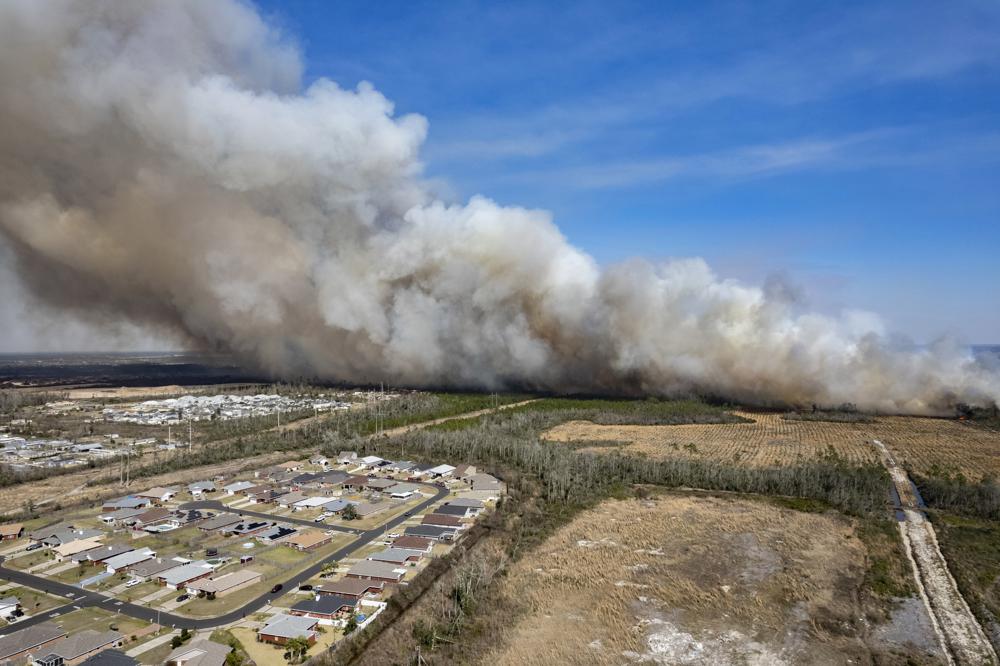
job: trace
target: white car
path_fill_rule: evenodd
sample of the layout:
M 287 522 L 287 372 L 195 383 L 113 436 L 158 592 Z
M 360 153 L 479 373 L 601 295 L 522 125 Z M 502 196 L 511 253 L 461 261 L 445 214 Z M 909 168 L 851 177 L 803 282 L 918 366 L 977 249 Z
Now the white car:
M 133 579 L 129 581 L 128 581 L 125 586 L 126 588 L 130 588 L 140 584 L 143 582 L 141 579 Z
M 389 533 L 387 536 L 388 538 L 393 539 L 400 538 L 401 535 L 398 533 Z

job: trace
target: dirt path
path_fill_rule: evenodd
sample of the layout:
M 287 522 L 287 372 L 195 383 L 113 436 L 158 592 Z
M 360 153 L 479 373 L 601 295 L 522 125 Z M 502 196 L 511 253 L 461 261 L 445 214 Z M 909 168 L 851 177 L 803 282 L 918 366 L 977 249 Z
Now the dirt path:
M 879 451 L 902 503 L 905 519 L 898 523 L 901 534 L 921 596 L 927 608 L 943 651 L 949 663 L 961 665 L 996 665 L 998 660 L 991 644 L 960 592 L 937 542 L 935 530 L 922 511 L 917 508 L 918 502 L 907 473 L 895 464 L 895 459 L 882 442 L 874 439 L 873 443 Z
M 485 409 L 431 420 L 399 427 L 383 431 L 377 436 L 382 436 L 395 437 L 412 431 L 429 427 L 450 421 L 463 419 L 476 418 L 488 414 L 507 410 L 536 402 L 540 399 L 536 398 Z

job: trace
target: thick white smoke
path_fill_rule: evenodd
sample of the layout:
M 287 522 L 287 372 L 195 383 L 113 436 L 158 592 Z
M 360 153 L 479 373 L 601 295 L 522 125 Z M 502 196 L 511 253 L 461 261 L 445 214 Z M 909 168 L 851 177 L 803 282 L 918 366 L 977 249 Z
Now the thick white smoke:
M 883 410 L 932 412 L 957 401 L 985 403 L 1000 399 L 1000 381 L 956 347 L 890 352 L 877 322 L 857 315 L 836 319 L 801 313 L 767 291 L 717 279 L 700 259 L 655 265 L 638 260 L 601 271 L 590 257 L 568 244 L 545 212 L 504 207 L 478 196 L 463 206 L 435 201 L 420 183 L 418 153 L 427 129 L 422 116 L 394 117 L 391 103 L 367 84 L 347 91 L 324 79 L 302 90 L 299 57 L 247 6 L 230 0 L 47 2 L 8 0 L 0 5 L 0 231 L 14 253 L 18 273 L 31 292 L 54 306 L 84 311 L 113 309 L 118 317 L 183 333 L 192 344 L 231 350 L 275 375 L 433 386 L 521 387 L 565 391 L 672 394 L 700 392 L 759 402 L 837 404 L 845 401 Z

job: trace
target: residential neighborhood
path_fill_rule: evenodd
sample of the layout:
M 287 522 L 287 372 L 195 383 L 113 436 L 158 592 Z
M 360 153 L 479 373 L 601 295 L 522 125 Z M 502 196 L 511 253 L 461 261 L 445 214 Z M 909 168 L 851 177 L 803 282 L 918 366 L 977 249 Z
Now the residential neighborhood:
M 503 493 L 503 482 L 464 464 L 393 461 L 344 450 L 336 458 L 315 455 L 225 477 L 217 475 L 176 485 L 134 488 L 93 505 L 0 526 L 0 664 L 33 663 L 45 666 L 153 664 L 223 665 L 232 647 L 211 639 L 212 631 L 225 630 L 251 658 L 265 649 L 280 654 L 293 638 L 305 641 L 309 651 L 325 649 L 344 636 L 344 631 L 372 622 L 398 587 L 408 585 L 432 559 L 445 555 L 484 512 L 489 512 Z

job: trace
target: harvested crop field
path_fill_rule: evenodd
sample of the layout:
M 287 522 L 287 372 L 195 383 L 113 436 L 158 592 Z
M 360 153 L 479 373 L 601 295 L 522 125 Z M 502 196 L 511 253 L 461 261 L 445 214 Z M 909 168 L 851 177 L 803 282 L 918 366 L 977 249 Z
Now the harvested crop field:
M 568 422 L 550 429 L 544 436 L 551 441 L 572 442 L 606 441 L 621 442 L 624 446 L 613 450 L 659 457 L 684 457 L 715 460 L 755 466 L 788 465 L 810 461 L 833 452 L 847 461 L 878 464 L 877 452 L 869 442 L 876 438 L 889 446 L 901 463 L 920 473 L 927 473 L 936 467 L 942 471 L 964 473 L 969 479 L 978 479 L 988 473 L 1000 476 L 1000 432 L 983 429 L 954 420 L 912 417 L 881 416 L 868 423 L 851 423 L 787 420 L 774 413 L 735 412 L 740 416 L 752 419 L 751 423 L 704 424 L 656 426 L 600 425 L 583 421 Z M 596 446 L 594 450 L 611 450 Z
M 501 606 L 518 610 L 481 664 L 611 664 L 634 663 L 691 664 L 815 664 L 880 663 L 936 663 L 936 649 L 923 606 L 906 603 L 906 618 L 894 618 L 889 631 L 880 631 L 865 620 L 862 589 L 866 567 L 866 549 L 849 520 L 836 515 L 803 513 L 752 500 L 671 494 L 649 499 L 612 500 L 582 514 L 513 567 L 501 585 Z

